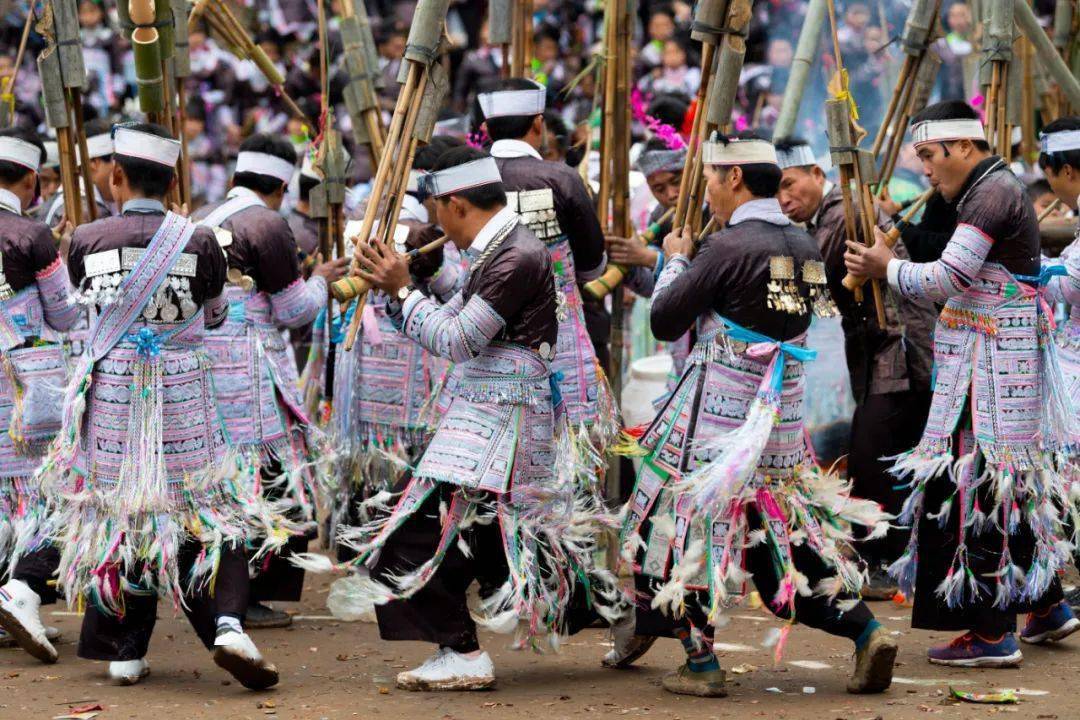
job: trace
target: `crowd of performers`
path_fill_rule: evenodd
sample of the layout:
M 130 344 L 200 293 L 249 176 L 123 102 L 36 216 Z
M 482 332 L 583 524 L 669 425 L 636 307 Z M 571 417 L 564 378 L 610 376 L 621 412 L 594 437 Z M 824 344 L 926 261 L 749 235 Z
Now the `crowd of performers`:
M 40 611 L 61 593 L 83 613 L 78 656 L 108 662 L 111 680 L 130 685 L 144 678 L 159 597 L 183 611 L 216 663 L 251 689 L 273 686 L 279 675 L 246 631 L 292 621 L 266 602 L 299 600 L 305 569 L 340 572 L 328 602 L 342 617 L 375 611 L 382 639 L 430 642 L 435 655 L 397 680 L 406 689 L 481 689 L 495 684 L 494 664 L 479 644 L 478 627 L 512 635 L 514 646 L 541 650 L 584 628 L 609 625 L 614 644 L 602 664 L 627 668 L 660 637 L 679 638 L 687 660 L 662 682 L 671 693 L 724 696 L 726 678 L 713 651 L 714 630 L 753 589 L 785 624 L 773 641 L 778 659 L 796 622 L 851 640 L 856 651 L 850 693 L 882 693 L 890 684 L 898 646 L 865 602 L 896 584 L 913 602 L 913 626 L 964 634 L 927 652 L 930 662 L 963 667 L 1019 665 L 1016 616 L 1028 612 L 1020 642 L 1058 641 L 1080 628 L 1061 589 L 1080 516 L 1076 453 L 1080 442 L 1080 253 L 1073 244 L 1055 260 L 1042 256 L 1036 215 L 1025 188 L 989 146 L 974 109 L 956 100 L 929 106 L 913 119 L 913 147 L 937 193 L 916 225 L 879 212 L 869 243 L 847 241 L 843 197 L 801 139 L 714 136 L 702 146 L 708 212 L 718 230 L 696 239 L 687 228 L 664 228 L 655 244 L 604 235 L 588 187 L 572 167 L 543 159 L 545 90 L 511 78 L 478 98 L 491 147 L 484 151 L 438 135 L 418 153 L 393 245 L 360 241 L 352 258 L 325 261 L 316 254 L 318 230 L 304 212 L 319 172 L 284 139 L 258 133 L 243 142 L 227 199 L 194 212 L 167 206 L 180 144 L 161 127 L 140 122 L 90 128 L 89 150 L 101 218 L 72 230 L 56 197 L 40 202 L 38 173 L 47 157 L 42 141 L 22 129 L 0 130 L 0 423 L 0 549 L 8 576 L 0 591 L 0 623 L 12 641 L 45 663 L 59 658 Z M 631 266 L 626 284 L 650 302 L 650 331 L 673 348 L 675 374 L 646 426 L 624 429 L 604 371 L 606 351 L 593 345 L 581 286 L 603 274 L 609 260 Z M 840 314 L 855 408 L 846 475 L 816 461 L 803 418 L 812 319 Z M 1045 127 L 1039 163 L 1053 192 L 1075 212 L 1080 194 L 1080 118 L 1066 117 Z M 686 151 L 649 141 L 635 160 L 655 198 L 654 223 L 676 202 Z M 327 306 L 328 284 L 351 271 L 374 287 L 365 303 Z M 635 458 L 624 505 L 616 508 L 603 493 L 605 473 L 622 454 Z M 843 283 L 847 273 L 879 284 L 886 325 L 880 326 L 869 285 L 861 303 Z M 334 556 L 306 552 L 322 522 Z M 287 218 L 279 210 L 295 173 L 301 194 Z M 445 235 L 449 243 L 410 262 L 405 254 Z M 355 348 L 342 348 L 354 313 L 361 314 Z M 1058 325 L 1054 309 L 1065 304 L 1073 313 Z M 318 395 L 333 377 L 333 405 Z

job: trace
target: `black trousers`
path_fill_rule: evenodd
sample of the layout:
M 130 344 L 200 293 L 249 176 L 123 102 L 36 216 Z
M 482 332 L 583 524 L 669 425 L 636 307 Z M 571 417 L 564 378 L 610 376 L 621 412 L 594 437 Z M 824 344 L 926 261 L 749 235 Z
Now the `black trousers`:
M 879 502 L 889 514 L 899 514 L 907 493 L 905 489 L 895 489 L 899 481 L 888 471 L 894 461 L 882 459 L 897 455 L 917 445 L 921 438 L 927 418 L 932 396 L 930 392 L 906 391 L 894 393 L 870 395 L 855 409 L 852 422 L 848 463 L 848 473 L 852 480 L 852 496 Z M 884 538 L 860 543 L 858 547 L 860 554 L 872 569 L 889 565 L 903 554 L 909 534 L 905 528 L 892 528 Z
M 256 568 L 250 584 L 250 602 L 265 602 L 269 601 L 296 602 L 301 599 L 305 573 L 303 569 L 292 564 L 289 560 L 292 554 L 307 552 L 309 541 L 317 537 L 317 528 L 304 535 L 290 537 L 285 547 L 279 553 L 266 557 Z M 268 479 L 268 483 L 283 473 L 281 465 L 275 461 L 264 465 L 262 472 Z M 281 491 L 275 488 L 264 486 L 263 493 L 268 500 L 275 501 L 281 499 Z
M 994 578 L 989 575 L 997 571 L 1005 538 L 994 523 L 990 522 L 979 536 L 969 535 L 967 543 L 969 568 L 986 587 L 978 599 L 971 599 L 968 594 L 960 606 L 951 609 L 937 594 L 937 588 L 949 571 L 959 541 L 959 501 L 955 502 L 945 526 L 926 515 L 938 511 L 941 505 L 956 489 L 949 477 L 939 477 L 928 482 L 918 534 L 919 553 L 912 613 L 912 627 L 922 629 L 952 631 L 974 630 L 989 637 L 1015 631 L 1017 614 L 1045 608 L 1063 600 L 1060 580 L 1054 579 L 1045 593 L 1032 602 L 1016 603 L 1004 609 L 994 608 Z M 1022 522 L 1014 533 L 1008 535 L 1008 544 L 1014 564 L 1021 568 L 1029 568 L 1035 551 L 1035 539 L 1029 526 Z M 988 513 L 996 503 L 988 484 L 978 490 L 979 505 Z M 971 451 L 970 432 L 964 431 L 954 445 L 954 456 Z M 975 472 L 982 472 L 982 455 L 976 458 Z M 966 410 L 960 421 L 961 428 L 969 424 Z
M 55 575 L 59 565 L 60 557 L 59 550 L 49 542 L 35 551 L 22 555 L 17 561 L 11 572 L 12 579 L 19 580 L 25 583 L 40 597 L 42 605 L 55 604 L 58 596 Z
M 481 597 L 489 596 L 503 584 L 509 574 L 498 524 L 472 525 L 461 533 L 470 550 L 472 557 L 467 557 L 454 542 L 439 568 L 426 586 L 410 598 L 377 606 L 376 611 L 381 639 L 423 641 L 464 651 L 478 647 L 476 627 L 467 607 L 466 593 L 473 581 L 478 583 Z M 433 556 L 441 535 L 439 501 L 448 500 L 455 488 L 443 483 L 387 542 L 372 572 L 373 577 L 385 581 L 387 575 L 415 569 Z M 589 606 L 583 583 L 578 582 L 567 613 L 566 631 L 571 634 L 591 625 L 598 616 Z
M 856 641 L 874 618 L 872 611 L 861 601 L 850 610 L 842 611 L 826 598 L 818 595 L 804 596 L 796 594 L 794 604 L 797 623 Z M 647 576 L 635 575 L 635 587 L 640 597 L 636 614 L 636 630 L 637 634 L 664 637 L 675 637 L 674 630 L 689 621 L 701 630 L 707 627 L 708 594 L 702 591 L 687 599 L 687 618 L 676 618 L 650 606 L 656 580 Z M 771 602 L 779 588 L 781 577 L 776 570 L 771 543 L 763 542 L 746 549 L 744 555 L 744 568 L 751 576 L 764 604 L 777 616 L 784 619 L 791 619 L 790 606 L 776 609 Z M 794 564 L 797 570 L 805 575 L 812 589 L 824 578 L 834 576 L 835 572 L 825 564 L 823 560 L 804 544 L 792 548 Z M 747 510 L 749 529 L 765 528 L 760 516 L 752 507 Z M 852 596 L 842 595 L 837 600 L 848 599 Z
M 93 605 L 88 606 L 83 620 L 78 648 L 79 657 L 94 660 L 119 661 L 135 660 L 146 656 L 156 620 L 157 594 L 144 595 L 125 592 L 124 597 L 124 614 L 120 616 L 105 613 Z M 201 592 L 184 596 L 184 612 L 197 635 L 207 649 L 212 649 L 216 633 L 216 619 L 218 615 L 227 613 L 243 617 L 248 605 L 248 573 L 246 556 L 242 549 L 229 547 L 222 550 L 219 569 L 214 584 Z M 181 576 L 187 576 L 201 548 L 198 542 L 189 542 L 182 547 L 178 558 Z

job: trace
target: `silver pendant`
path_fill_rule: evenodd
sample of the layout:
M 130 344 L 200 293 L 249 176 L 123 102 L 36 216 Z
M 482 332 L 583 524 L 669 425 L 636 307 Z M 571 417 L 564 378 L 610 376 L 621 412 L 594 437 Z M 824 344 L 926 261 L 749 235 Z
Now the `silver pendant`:
M 175 321 L 179 315 L 179 309 L 172 302 L 168 302 L 163 305 L 160 313 L 161 319 L 165 322 L 170 323 Z
M 180 299 L 180 308 L 183 318 L 187 319 L 193 316 L 197 312 L 198 307 L 192 299 L 185 297 Z

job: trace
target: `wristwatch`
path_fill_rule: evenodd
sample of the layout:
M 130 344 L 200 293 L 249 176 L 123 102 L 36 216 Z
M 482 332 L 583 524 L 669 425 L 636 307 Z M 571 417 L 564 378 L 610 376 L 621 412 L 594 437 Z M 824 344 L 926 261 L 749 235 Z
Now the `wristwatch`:
M 397 292 L 397 297 L 399 301 L 404 302 L 413 291 L 414 289 L 412 285 L 407 285 L 400 288 Z

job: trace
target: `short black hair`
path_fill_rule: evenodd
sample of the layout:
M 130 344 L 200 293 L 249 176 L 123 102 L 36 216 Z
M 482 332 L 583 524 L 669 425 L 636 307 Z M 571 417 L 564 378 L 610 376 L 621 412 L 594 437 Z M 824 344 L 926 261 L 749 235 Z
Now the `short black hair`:
M 569 147 L 570 139 L 570 130 L 565 121 L 559 112 L 553 108 L 545 109 L 544 116 L 544 120 L 548 135 L 553 141 L 560 155 L 565 155 Z
M 800 137 L 796 136 L 788 136 L 772 141 L 777 152 L 789 152 L 795 148 L 802 146 L 809 145 L 807 141 Z M 806 171 L 810 171 L 810 165 L 794 166 Z
M 303 202 L 308 202 L 310 199 L 310 193 L 321 181 L 317 178 L 311 177 L 301 174 L 298 180 L 298 189 L 299 199 Z
M 961 100 L 946 100 L 928 106 L 911 118 L 911 127 L 920 122 L 935 120 L 952 120 L 956 119 L 973 120 L 980 120 L 978 113 L 967 103 Z M 991 148 L 988 142 L 984 140 L 972 140 L 975 147 L 984 152 L 990 152 Z
M 290 142 L 284 138 L 267 133 L 257 133 L 244 140 L 239 147 L 240 152 L 246 151 L 264 153 L 277 157 L 295 165 L 297 160 L 296 151 Z M 269 195 L 288 184 L 275 177 L 251 172 L 236 172 L 233 176 L 233 185 L 250 189 L 263 195 Z
M 649 10 L 648 14 L 650 18 L 657 15 L 665 15 L 672 19 L 673 21 L 676 20 L 676 14 L 674 10 L 670 5 L 664 4 L 665 5 L 660 5 Z
M 460 197 L 482 210 L 492 210 L 506 205 L 507 201 L 504 185 L 500 182 L 484 185 L 454 193 L 450 195 Z M 487 157 L 490 155 L 481 150 L 466 145 L 449 149 L 440 156 L 432 168 L 432 173 Z M 446 200 L 451 196 L 445 196 L 440 200 Z
M 155 162 L 134 157 L 116 154 L 114 157 L 117 164 L 123 171 L 131 187 L 150 198 L 162 198 L 167 192 L 175 174 L 175 168 Z M 161 125 L 150 123 L 128 123 L 123 126 L 130 129 L 164 138 L 175 139 L 169 131 Z
M 680 93 L 662 93 L 655 96 L 649 104 L 646 110 L 646 114 L 673 128 L 677 131 L 681 129 L 691 103 L 688 97 Z
M 29 130 L 21 127 L 12 127 L 0 130 L 0 137 L 12 137 L 35 145 L 39 150 L 40 156 L 39 165 L 44 165 L 47 155 L 44 145 L 37 135 Z M 0 182 L 7 184 L 13 184 L 22 180 L 32 170 L 20 164 L 8 161 L 0 161 Z
M 504 139 L 520 139 L 527 134 L 538 114 L 508 116 L 486 119 L 487 132 L 493 141 Z M 535 82 L 524 78 L 508 78 L 503 80 L 495 87 L 494 91 L 531 90 L 537 87 Z
M 430 171 L 442 154 L 453 148 L 464 146 L 465 142 L 458 138 L 446 135 L 434 135 L 428 144 L 420 148 L 416 152 L 413 163 L 413 170 Z
M 1047 153 L 1041 152 L 1038 159 L 1039 167 L 1045 171 L 1049 167 L 1056 175 L 1066 164 L 1080 171 L 1080 148 L 1061 152 Z M 1059 118 L 1047 124 L 1042 130 L 1043 134 L 1066 131 L 1075 131 L 1080 130 L 1080 117 L 1076 116 Z
M 743 182 L 752 195 L 759 198 L 770 198 L 775 197 L 779 190 L 782 174 L 778 165 L 770 163 L 749 163 L 737 165 L 742 169 Z M 714 139 L 725 144 L 733 140 L 761 140 L 759 136 L 749 131 L 745 131 L 732 136 L 716 135 Z M 722 178 L 726 178 L 731 166 L 718 166 L 716 170 Z

